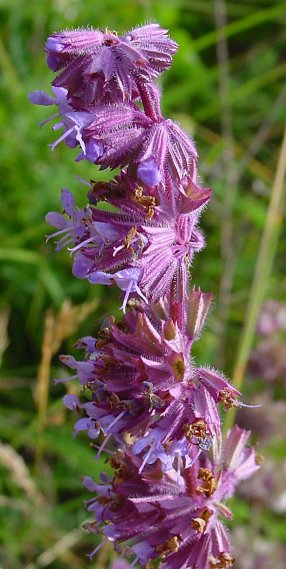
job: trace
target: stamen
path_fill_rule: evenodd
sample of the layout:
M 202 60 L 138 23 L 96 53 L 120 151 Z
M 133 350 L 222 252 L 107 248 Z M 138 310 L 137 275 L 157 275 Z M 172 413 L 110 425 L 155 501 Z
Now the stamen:
M 137 293 L 146 303 L 147 305 L 148 303 L 148 301 L 146 297 L 142 292 L 136 283 L 135 288 L 135 289 Z
M 71 236 L 66 235 L 66 236 L 59 240 L 55 242 L 55 250 L 58 252 L 65 248 L 70 244 L 74 241 L 73 240 Z
M 90 443 L 90 447 L 98 450 L 100 449 L 100 446 L 98 445 L 96 445 L 92 443 Z M 104 453 L 105 451 L 105 453 L 111 455 L 112 457 L 114 453 L 112 453 L 114 452 L 106 449 L 105 449 Z
M 107 539 L 106 539 L 98 545 L 90 554 L 87 554 L 87 556 L 91 561 L 93 558 L 96 554 L 103 546 L 107 541 Z
M 94 241 L 95 237 L 93 236 L 89 238 L 80 243 L 74 247 L 72 248 L 68 248 L 68 249 L 72 255 L 75 251 L 76 251 L 85 246 L 93 241 Z
M 49 145 L 49 146 L 52 150 L 53 151 L 58 144 L 67 138 L 67 136 L 73 132 L 75 127 L 73 126 L 61 135 L 54 143 L 50 144 Z
M 99 459 L 100 456 L 104 448 L 110 439 L 112 435 L 112 433 L 109 433 L 99 448 L 98 453 L 97 453 L 95 458 L 97 459 L 95 460 Z
M 153 442 L 151 445 L 149 450 L 144 458 L 142 463 L 138 471 L 139 474 L 141 474 L 152 452 L 154 448 L 155 444 L 155 438 Z
M 79 143 L 82 150 L 85 155 L 86 153 L 86 146 L 83 140 L 82 135 L 80 129 L 81 128 L 77 126 L 79 125 L 75 125 L 75 131 L 77 132 L 76 137 L 76 139 Z
M 147 196 L 143 195 L 143 189 L 142 187 L 137 187 L 139 188 L 136 188 L 133 197 L 132 195 L 132 200 L 136 203 L 144 208 L 146 212 L 146 219 L 148 220 L 152 219 L 152 218 L 154 214 L 156 203 L 156 198 L 152 196 Z
M 209 497 L 213 495 L 217 487 L 217 481 L 210 470 L 206 468 L 199 468 L 198 478 L 203 481 L 203 485 L 197 487 L 196 492 L 199 495 L 203 493 L 205 493 L 206 497 Z
M 111 430 L 111 429 L 124 415 L 125 413 L 126 415 L 126 410 L 125 410 L 121 412 L 111 423 L 106 429 L 105 431 L 106 433 Z
M 203 533 L 205 529 L 206 525 L 206 521 L 201 518 L 197 517 L 199 518 L 193 518 L 191 521 L 191 526 L 193 530 L 200 532 L 198 533 Z
M 66 233 L 68 233 L 70 231 L 71 227 L 67 227 L 65 228 L 47 236 L 46 237 L 46 242 L 47 242 L 51 239 L 58 236 L 59 235 Z
M 118 38 L 118 32 L 113 30 L 113 31 L 106 27 L 104 33 L 107 35 L 111 35 L 116 37 L 114 38 Z
M 135 227 L 133 227 L 128 233 L 124 240 L 124 245 L 127 249 L 130 248 L 131 245 L 134 239 L 138 234 L 137 228 Z
M 53 120 L 59 117 L 60 115 L 60 113 L 58 112 L 56 113 L 55 113 L 40 123 L 41 128 L 43 126 L 44 126 Z
M 126 308 L 130 293 L 131 293 L 132 286 L 134 281 L 132 280 L 130 280 L 127 288 L 125 294 L 123 302 L 121 308 L 124 314 L 125 314 L 126 310 Z
M 204 419 L 197 419 L 190 424 L 186 423 L 183 427 L 186 438 L 194 445 L 198 445 L 201 450 L 208 451 L 212 445 L 212 442 L 207 423 Z
M 233 407 L 237 407 L 239 404 L 234 398 L 230 391 L 226 388 L 219 390 L 218 397 L 218 402 L 221 402 L 224 406 L 225 410 L 227 410 Z
M 237 402 L 237 406 L 239 407 L 252 408 L 259 408 L 263 405 L 261 404 L 256 404 L 254 405 L 246 404 L 242 402 Z
M 210 568 L 213 569 L 227 569 L 232 566 L 235 560 L 228 552 L 221 552 L 217 558 L 212 557 L 210 560 Z
M 264 463 L 264 459 L 263 455 L 262 455 L 258 453 L 256 453 L 255 458 L 255 464 L 259 466 L 260 466 Z
M 183 427 L 186 438 L 190 440 L 194 437 L 201 438 L 207 438 L 208 434 L 208 426 L 205 420 L 203 419 L 196 419 L 190 424 L 186 423 Z
M 72 376 L 67 377 L 54 379 L 54 383 L 56 384 L 61 383 L 63 383 L 74 380 L 74 379 L 78 379 L 78 375 L 77 374 Z
M 115 247 L 113 249 L 113 257 L 115 257 L 120 250 L 124 249 L 125 246 L 123 245 L 119 245 L 121 246 Z
M 166 558 L 168 554 L 177 552 L 180 546 L 180 537 L 176 535 L 172 537 L 172 538 L 161 544 L 156 547 L 156 552 L 159 554 L 162 559 Z

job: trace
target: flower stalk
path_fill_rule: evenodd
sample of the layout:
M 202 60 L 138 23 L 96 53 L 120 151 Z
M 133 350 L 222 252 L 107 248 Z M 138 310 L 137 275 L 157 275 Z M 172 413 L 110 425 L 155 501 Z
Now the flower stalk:
M 158 24 L 148 24 L 120 36 L 115 32 L 90 29 L 53 33 L 46 42 L 47 65 L 57 74 L 53 82 L 53 97 L 38 90 L 30 95 L 32 102 L 46 106 L 57 106 L 57 112 L 44 122 L 57 121 L 52 129 L 62 133 L 51 145 L 52 151 L 60 142 L 78 150 L 77 160 L 86 160 L 103 168 L 120 171 L 107 182 L 90 181 L 86 207 L 78 209 L 72 194 L 66 189 L 62 190 L 63 213 L 49 212 L 47 220 L 56 230 L 49 238 L 56 239 L 56 251 L 67 247 L 73 257 L 73 275 L 94 285 L 118 286 L 121 296 L 122 317 L 117 321 L 112 317 L 105 320 L 96 338 L 88 336 L 79 340 L 75 346 L 85 354 L 78 359 L 68 355 L 61 356 L 61 361 L 75 372 L 71 379 L 78 379 L 84 396 L 66 395 L 63 402 L 76 416 L 74 435 L 86 430 L 97 453 L 107 452 L 114 476 L 102 472 L 100 482 L 95 482 L 86 476 L 83 482 L 92 495 L 86 506 L 96 517 L 85 528 L 113 543 L 116 552 L 145 568 L 158 566 L 162 569 L 228 569 L 234 562 L 231 544 L 223 519 L 231 519 L 232 514 L 224 501 L 232 496 L 238 483 L 252 475 L 262 463 L 253 448 L 246 446 L 250 433 L 237 427 L 230 429 L 223 441 L 220 408 L 244 407 L 239 390 L 220 372 L 209 367 L 197 367 L 191 355 L 193 343 L 199 340 L 213 296 L 191 286 L 190 264 L 194 255 L 206 245 L 199 227 L 199 217 L 211 198 L 211 189 L 201 187 L 197 173 L 198 154 L 194 143 L 178 124 L 162 116 L 160 105 L 161 94 L 154 80 L 169 68 L 178 46 Z M 102 201 L 110 207 L 102 209 Z

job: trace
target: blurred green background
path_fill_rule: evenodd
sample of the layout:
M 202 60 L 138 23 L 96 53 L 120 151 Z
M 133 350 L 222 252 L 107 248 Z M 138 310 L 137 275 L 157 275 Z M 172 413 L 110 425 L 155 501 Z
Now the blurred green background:
M 63 409 L 62 396 L 67 389 L 77 391 L 77 386 L 54 386 L 52 379 L 66 374 L 58 362 L 58 353 L 71 353 L 77 337 L 95 333 L 105 315 L 118 313 L 119 296 L 115 290 L 94 287 L 71 277 L 71 260 L 66 250 L 56 255 L 44 236 L 50 231 L 44 220 L 46 212 L 60 209 L 60 187 L 74 190 L 78 204 L 85 203 L 85 188 L 74 177 L 105 179 L 106 175 L 86 162 L 73 163 L 75 153 L 62 144 L 52 153 L 47 145 L 56 138 L 49 125 L 41 129 L 37 125 L 50 114 L 50 109 L 32 106 L 28 100 L 28 93 L 36 89 L 48 90 L 53 73 L 46 67 L 43 49 L 48 34 L 61 29 L 91 25 L 123 32 L 146 21 L 158 21 L 181 46 L 172 67 L 162 78 L 164 113 L 176 120 L 195 138 L 200 155 L 199 172 L 203 184 L 215 188 L 212 203 L 202 216 L 201 225 L 207 239 L 207 248 L 195 258 L 192 270 L 194 284 L 214 293 L 215 300 L 211 316 L 195 353 L 197 362 L 218 366 L 232 377 L 260 244 L 266 221 L 286 118 L 286 9 L 284 1 L 270 0 L 134 0 L 129 3 L 115 0 L 48 0 L 34 1 L 0 0 L 0 95 L 1 99 L 0 120 L 1 223 L 0 228 L 0 358 L 1 362 L 0 409 L 0 569 L 16 569 L 104 567 L 111 556 L 108 550 L 89 565 L 85 555 L 94 548 L 95 540 L 79 529 L 87 516 L 83 503 L 88 497 L 81 484 L 81 475 L 96 476 L 105 466 L 103 459 L 97 463 L 85 437 L 72 438 L 72 417 Z M 275 415 L 275 405 L 282 405 L 281 418 L 270 436 L 253 436 L 261 440 L 260 448 L 266 458 L 269 492 L 276 493 L 278 506 L 260 497 L 247 488 L 232 504 L 236 519 L 232 525 L 238 554 L 235 567 L 242 569 L 281 569 L 286 566 L 286 527 L 285 523 L 286 457 L 284 400 L 286 382 L 279 370 L 270 386 L 261 369 L 254 380 L 249 369 L 243 387 L 246 399 L 264 398 L 266 407 L 255 416 L 269 434 L 266 414 Z M 264 298 L 286 302 L 286 238 L 281 205 L 274 230 L 280 232 L 278 243 L 272 242 L 273 266 L 269 276 L 270 255 L 266 260 L 260 281 L 265 285 Z M 270 554 L 269 565 L 261 565 L 261 551 L 264 563 Z M 280 342 L 286 352 L 284 336 Z

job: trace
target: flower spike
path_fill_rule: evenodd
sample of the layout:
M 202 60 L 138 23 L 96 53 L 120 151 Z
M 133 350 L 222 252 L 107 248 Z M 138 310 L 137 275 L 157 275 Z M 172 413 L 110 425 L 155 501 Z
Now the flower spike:
M 92 496 L 86 503 L 87 508 L 96 518 L 85 525 L 90 532 L 101 534 L 105 540 L 90 553 L 92 559 L 105 541 L 111 541 L 123 557 L 133 557 L 132 565 L 147 569 L 230 569 L 234 561 L 229 535 L 223 521 L 233 517 L 225 501 L 233 496 L 239 482 L 248 478 L 260 467 L 262 460 L 247 443 L 251 433 L 236 426 L 230 429 L 223 441 L 221 409 L 248 406 L 240 401 L 241 394 L 224 375 L 208 366 L 196 366 L 192 354 L 193 344 L 199 340 L 212 302 L 212 295 L 190 286 L 191 278 L 189 268 L 194 255 L 204 247 L 205 239 L 199 227 L 199 217 L 211 198 L 212 189 L 201 187 L 197 173 L 198 154 L 193 140 L 172 120 L 163 116 L 161 110 L 161 91 L 153 81 L 170 67 L 178 46 L 156 22 L 133 29 L 120 37 L 115 31 L 89 28 L 55 33 L 48 38 L 46 45 L 48 67 L 57 74 L 52 83 L 53 96 L 37 90 L 29 96 L 32 102 L 44 106 L 55 106 L 57 111 L 41 123 L 55 122 L 52 130 L 61 132 L 51 146 L 52 150 L 61 142 L 78 151 L 76 161 L 86 160 L 101 169 L 120 170 L 108 181 L 83 181 L 88 187 L 87 204 L 79 209 L 70 190 L 62 189 L 62 212 L 49 212 L 45 220 L 56 229 L 47 239 L 54 238 L 57 251 L 67 248 L 72 256 L 72 274 L 91 283 L 118 287 L 122 295 L 121 319 L 105 318 L 96 338 L 85 336 L 74 346 L 85 353 L 82 359 L 66 354 L 59 359 L 75 373 L 68 379 L 77 379 L 81 387 L 81 397 L 68 393 L 64 398 L 65 407 L 76 415 L 73 436 L 86 431 L 97 459 L 103 451 L 107 454 L 113 475 L 101 474 L 99 483 L 85 475 L 84 484 Z M 128 569 L 129 564 L 121 559 L 117 569 Z

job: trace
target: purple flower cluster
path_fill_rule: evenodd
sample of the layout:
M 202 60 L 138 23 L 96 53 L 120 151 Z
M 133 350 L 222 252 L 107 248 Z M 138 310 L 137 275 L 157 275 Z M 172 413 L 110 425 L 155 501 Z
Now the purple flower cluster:
M 172 287 L 177 291 L 177 295 L 182 297 L 186 289 L 189 276 L 188 268 L 193 255 L 204 246 L 204 239 L 197 226 L 198 217 L 203 205 L 209 200 L 211 191 L 201 189 L 190 181 L 186 191 L 188 195 L 179 192 L 175 199 L 170 187 L 164 192 L 161 188 L 148 192 L 129 178 L 127 174 L 123 173 L 109 183 L 94 183 L 89 194 L 90 204 L 81 210 L 75 207 L 72 194 L 64 189 L 62 193 L 63 208 L 67 216 L 54 212 L 47 214 L 47 221 L 58 230 L 49 237 L 61 238 L 57 241 L 57 251 L 67 245 L 74 255 L 73 274 L 80 279 L 86 278 L 92 283 L 111 285 L 115 284 L 125 292 L 124 310 L 130 294 L 134 293 L 146 302 L 159 300 L 162 296 L 169 295 Z M 110 205 L 115 206 L 116 212 L 103 211 L 95 205 L 105 199 Z
M 159 466 L 148 466 L 140 474 L 140 460 L 131 453 L 119 453 L 110 459 L 111 465 L 116 470 L 113 478 L 103 475 L 100 483 L 96 484 L 88 476 L 84 480 L 85 486 L 96 495 L 87 502 L 88 510 L 95 513 L 96 520 L 86 525 L 91 532 L 101 532 L 116 544 L 117 551 L 136 555 L 136 559 L 143 568 L 151 561 L 160 560 L 162 569 L 194 568 L 199 569 L 228 569 L 233 562 L 228 532 L 220 518 L 232 519 L 231 511 L 222 501 L 232 496 L 238 483 L 259 469 L 260 459 L 251 448 L 245 448 L 250 433 L 235 427 L 230 431 L 223 446 L 220 437 L 217 438 L 212 458 L 204 453 L 190 466 L 177 470 L 173 469 L 162 473 Z
M 46 44 L 48 66 L 54 71 L 62 70 L 53 82 L 53 86 L 66 88 L 70 96 L 77 100 L 79 106 L 97 102 L 117 102 L 138 98 L 140 88 L 164 71 L 169 68 L 172 62 L 172 55 L 177 52 L 178 45 L 168 37 L 167 32 L 157 24 L 150 24 L 132 30 L 121 37 L 115 32 L 108 30 L 103 31 L 94 29 L 67 31 L 56 33 L 49 37 Z
M 69 190 L 62 190 L 63 213 L 49 212 L 46 221 L 55 228 L 56 251 L 67 246 L 73 257 L 73 275 L 94 284 L 116 285 L 122 293 L 122 318 L 117 322 L 111 317 L 104 322 L 96 338 L 84 337 L 75 346 L 86 354 L 79 362 L 72 356 L 62 356 L 61 360 L 73 370 L 88 398 L 80 400 L 76 395 L 65 395 L 64 404 L 79 415 L 73 434 L 86 430 L 99 454 L 105 449 L 111 454 L 110 463 L 114 471 L 114 478 L 103 474 L 99 485 L 85 477 L 86 487 L 97 495 L 88 502 L 88 510 L 95 513 L 95 521 L 87 524 L 89 531 L 100 533 L 113 542 L 116 550 L 144 567 L 160 566 L 164 569 L 226 569 L 234 563 L 228 533 L 220 518 L 231 518 L 231 512 L 222 501 L 232 496 L 238 482 L 249 477 L 260 465 L 253 449 L 245 447 L 250 433 L 237 427 L 229 431 L 226 440 L 222 441 L 220 408 L 241 407 L 240 394 L 222 374 L 208 367 L 197 367 L 191 356 L 192 345 L 200 336 L 211 302 L 211 295 L 191 288 L 189 266 L 195 253 L 204 247 L 204 238 L 198 226 L 200 214 L 211 198 L 211 189 L 201 187 L 197 175 L 197 153 L 193 142 L 178 124 L 163 117 L 160 108 L 160 92 L 153 80 L 170 66 L 178 46 L 157 23 L 134 29 L 120 37 L 114 32 L 89 29 L 61 32 L 49 37 L 46 46 L 48 65 L 57 75 L 53 83 L 53 97 L 40 91 L 30 94 L 31 101 L 41 105 L 56 105 L 59 111 L 43 123 L 58 119 L 53 130 L 63 129 L 60 137 L 51 145 L 52 149 L 63 140 L 69 148 L 78 148 L 77 160 L 85 159 L 105 169 L 121 169 L 109 182 L 89 182 L 88 205 L 78 209 Z
M 196 367 L 190 358 L 191 346 L 198 337 L 205 319 L 211 299 L 210 295 L 193 290 L 178 307 L 170 305 L 166 299 L 156 304 L 131 309 L 117 325 L 112 319 L 103 324 L 97 341 L 89 337 L 82 339 L 76 347 L 85 349 L 85 361 L 77 361 L 71 356 L 62 356 L 62 361 L 75 370 L 81 384 L 91 390 L 91 400 L 82 404 L 74 395 L 67 395 L 64 401 L 69 408 L 84 409 L 86 417 L 75 424 L 75 431 L 87 429 L 92 439 L 102 430 L 104 442 L 112 437 L 121 448 L 126 447 L 142 459 L 141 470 L 146 463 L 153 464 L 159 460 L 164 471 L 173 468 L 175 463 L 190 465 L 202 450 L 209 450 L 213 440 L 220 434 L 221 423 L 218 407 L 219 402 L 226 408 L 243 405 L 236 399 L 240 394 L 219 372 L 203 367 Z

